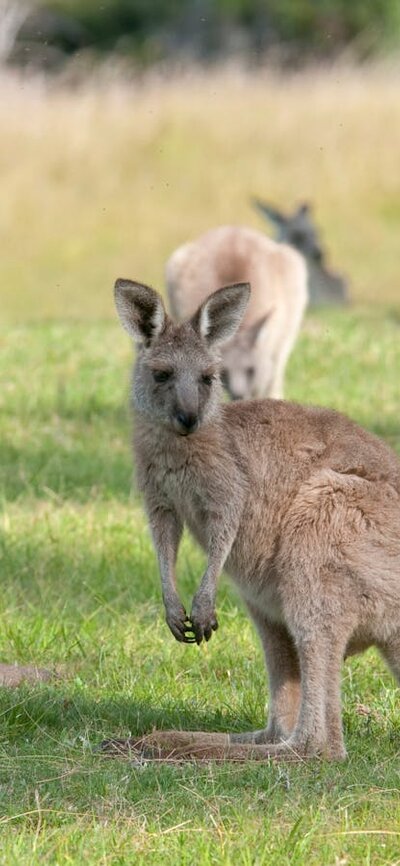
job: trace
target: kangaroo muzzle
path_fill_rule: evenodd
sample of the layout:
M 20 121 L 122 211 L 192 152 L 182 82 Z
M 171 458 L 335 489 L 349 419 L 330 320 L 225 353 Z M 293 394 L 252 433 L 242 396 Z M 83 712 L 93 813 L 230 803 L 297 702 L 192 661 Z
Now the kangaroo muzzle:
M 176 431 L 182 435 L 187 435 L 195 431 L 199 424 L 199 418 L 197 414 L 190 412 L 178 411 L 175 415 L 174 419 Z

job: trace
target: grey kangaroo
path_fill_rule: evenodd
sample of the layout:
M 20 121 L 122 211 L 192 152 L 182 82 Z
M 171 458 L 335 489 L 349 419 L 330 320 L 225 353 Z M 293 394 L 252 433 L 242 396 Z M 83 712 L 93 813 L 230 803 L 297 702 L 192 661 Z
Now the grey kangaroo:
M 258 199 L 253 199 L 253 204 L 275 227 L 278 241 L 292 246 L 304 255 L 307 264 L 310 301 L 311 305 L 328 304 L 342 304 L 348 302 L 349 298 L 347 281 L 343 276 L 332 271 L 328 264 L 325 250 L 321 243 L 319 231 L 314 221 L 310 204 L 303 203 L 290 214 L 286 214 L 274 206 Z
M 208 297 L 189 320 L 177 325 L 167 315 L 161 298 L 152 288 L 120 278 L 115 284 L 115 300 L 121 322 L 139 346 L 132 385 L 135 416 L 134 443 L 138 483 L 144 498 L 159 564 L 167 622 L 177 641 L 208 641 L 218 624 L 215 608 L 218 577 L 224 567 L 235 582 L 259 633 L 264 648 L 270 688 L 269 719 L 265 730 L 233 735 L 185 733 L 173 741 L 176 754 L 196 754 L 196 742 L 207 757 L 223 757 L 316 756 L 342 760 L 346 755 L 342 729 L 340 691 L 341 665 L 345 656 L 376 645 L 396 677 L 400 678 L 400 461 L 385 443 L 336 411 L 269 399 L 227 403 L 221 401 L 220 348 L 237 331 L 251 293 L 248 283 L 221 288 Z M 177 552 L 184 523 L 207 553 L 208 563 L 187 617 L 178 595 L 175 578 Z M 159 733 L 157 744 L 169 743 L 168 733 Z

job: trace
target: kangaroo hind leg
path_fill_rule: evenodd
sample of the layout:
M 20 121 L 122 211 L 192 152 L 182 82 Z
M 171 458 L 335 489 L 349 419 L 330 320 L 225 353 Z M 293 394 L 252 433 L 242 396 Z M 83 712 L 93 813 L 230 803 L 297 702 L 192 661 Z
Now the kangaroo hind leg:
M 297 721 L 300 699 L 300 670 L 298 658 L 294 642 L 284 625 L 272 623 L 253 605 L 248 604 L 249 611 L 257 628 L 263 647 L 268 674 L 269 688 L 269 699 L 268 722 L 266 728 L 256 731 L 230 735 L 231 742 L 242 743 L 256 743 L 260 744 L 277 743 L 289 737 Z

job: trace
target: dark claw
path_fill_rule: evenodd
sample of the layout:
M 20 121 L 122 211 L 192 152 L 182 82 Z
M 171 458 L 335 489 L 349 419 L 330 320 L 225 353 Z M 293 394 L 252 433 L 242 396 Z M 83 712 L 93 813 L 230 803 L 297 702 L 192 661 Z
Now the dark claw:
M 198 627 L 194 629 L 195 638 L 197 645 L 198 643 L 199 646 L 203 639 L 203 629 L 200 627 Z
M 193 627 L 190 621 L 186 617 L 185 619 L 179 620 L 175 619 L 174 621 L 166 621 L 173 635 L 178 642 L 193 643 L 197 641 L 193 633 Z
M 217 630 L 218 626 L 218 621 L 214 618 L 211 623 L 204 625 L 200 624 L 192 625 L 192 631 L 194 634 L 196 642 L 199 646 L 203 639 L 209 641 L 212 635 L 212 632 Z
M 190 637 L 186 636 L 190 626 L 190 622 L 188 619 L 186 612 L 182 606 L 179 610 L 171 610 L 166 612 L 166 621 L 173 635 L 178 642 L 191 642 Z
M 182 632 L 176 627 L 169 624 L 168 624 L 171 631 L 173 635 L 177 641 L 181 642 L 184 640 L 184 636 Z

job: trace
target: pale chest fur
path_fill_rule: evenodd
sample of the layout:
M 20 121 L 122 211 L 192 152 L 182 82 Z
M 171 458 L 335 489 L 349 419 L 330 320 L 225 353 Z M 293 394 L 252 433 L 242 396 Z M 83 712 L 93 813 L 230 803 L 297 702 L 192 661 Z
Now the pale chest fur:
M 245 501 L 237 500 L 237 508 L 243 510 L 231 551 L 226 563 L 225 570 L 234 581 L 245 601 L 256 604 L 259 609 L 267 611 L 270 618 L 278 622 L 284 621 L 278 589 L 274 574 L 274 545 L 276 537 L 277 527 L 275 520 L 271 520 L 272 513 L 261 499 L 246 496 Z M 186 464 L 172 469 L 160 461 L 159 465 L 154 467 L 153 480 L 163 495 L 165 503 L 174 507 L 182 523 L 187 526 L 194 537 L 203 548 L 207 550 L 210 532 L 214 530 L 215 515 L 221 508 L 221 499 L 219 486 L 215 485 L 215 496 L 213 497 L 208 478 L 204 477 L 190 465 Z M 255 501 L 258 506 L 255 511 L 252 507 Z
M 175 512 L 179 518 L 182 525 L 186 525 L 202 547 L 206 548 L 212 517 L 220 506 L 221 486 L 215 482 L 214 475 L 207 462 L 202 459 L 201 452 L 194 455 L 189 442 L 177 440 L 175 436 L 167 442 L 158 441 L 151 436 L 142 436 L 136 447 L 137 477 L 138 483 L 148 505 L 154 501 L 164 508 Z
M 219 519 L 223 534 L 237 520 L 230 553 L 224 568 L 235 582 L 246 601 L 269 613 L 278 622 L 282 617 L 279 597 L 274 576 L 274 561 L 281 517 L 288 491 L 283 489 L 278 455 L 274 453 L 273 466 L 260 459 L 251 466 L 239 449 L 224 447 L 220 449 L 218 441 L 209 438 L 202 454 L 200 438 L 196 447 L 192 447 L 190 442 L 177 440 L 175 436 L 166 443 L 153 436 L 140 437 L 137 455 L 139 485 L 147 501 L 151 498 L 164 508 L 174 510 L 201 546 L 207 550 L 211 533 L 215 535 Z M 296 482 L 294 478 L 290 481 L 289 488 Z
M 154 482 L 162 493 L 166 503 L 176 511 L 183 525 L 187 525 L 189 529 L 202 546 L 206 546 L 207 534 L 207 529 L 209 521 L 209 514 L 212 507 L 208 493 L 198 476 L 193 473 L 193 468 L 187 464 L 172 469 L 161 462 L 155 467 Z

